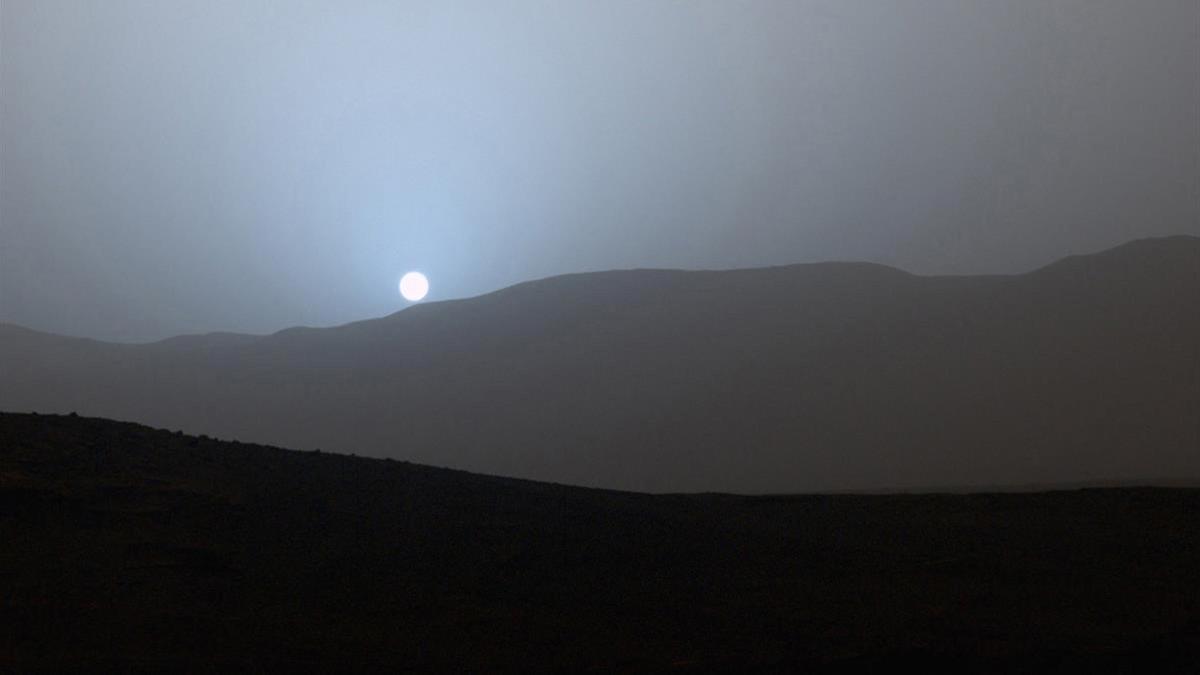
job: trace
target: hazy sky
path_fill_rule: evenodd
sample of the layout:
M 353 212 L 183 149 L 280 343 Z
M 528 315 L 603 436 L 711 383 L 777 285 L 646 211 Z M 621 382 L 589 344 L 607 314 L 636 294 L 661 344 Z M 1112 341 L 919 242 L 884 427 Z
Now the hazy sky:
M 868 259 L 923 272 L 1014 271 L 1143 236 L 1200 232 L 1200 3 L 1195 0 L 904 0 L 469 2 L 179 0 L 0 0 L 0 320 L 45 330 L 128 341 L 215 330 L 266 332 L 297 324 L 325 325 L 386 314 L 404 306 L 395 285 L 407 269 L 422 269 L 432 280 L 430 299 L 474 295 L 527 279 L 574 271 L 636 267 L 727 268 L 832 259 Z

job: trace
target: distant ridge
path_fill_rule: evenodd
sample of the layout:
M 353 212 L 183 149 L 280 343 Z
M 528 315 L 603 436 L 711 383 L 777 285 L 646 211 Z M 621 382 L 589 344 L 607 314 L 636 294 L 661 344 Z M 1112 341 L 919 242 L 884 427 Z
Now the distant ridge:
M 267 336 L 187 336 L 144 345 L 115 345 L 0 327 L 0 409 L 96 415 L 256 442 L 368 454 L 537 480 L 654 492 L 697 491 L 770 493 L 916 489 L 929 486 L 993 487 L 1200 477 L 1200 237 L 1181 236 L 1132 242 L 1106 251 L 1070 257 L 1024 275 L 922 276 L 867 263 L 827 263 L 729 271 L 637 270 L 570 275 L 529 282 L 474 298 L 418 305 L 385 317 L 324 329 L 291 329 Z

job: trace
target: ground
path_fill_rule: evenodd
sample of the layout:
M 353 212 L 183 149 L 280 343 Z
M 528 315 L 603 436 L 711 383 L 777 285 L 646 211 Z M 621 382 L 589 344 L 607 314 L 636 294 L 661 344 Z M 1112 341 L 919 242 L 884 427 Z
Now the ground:
M 79 670 L 423 670 L 865 672 L 907 664 L 998 672 L 1126 670 L 1149 667 L 1187 671 L 1200 648 L 1200 490 L 1141 488 L 1068 490 L 1044 493 L 802 496 L 642 495 L 495 478 L 390 461 L 232 443 L 83 417 L 1 414 L 0 419 L 0 671 Z

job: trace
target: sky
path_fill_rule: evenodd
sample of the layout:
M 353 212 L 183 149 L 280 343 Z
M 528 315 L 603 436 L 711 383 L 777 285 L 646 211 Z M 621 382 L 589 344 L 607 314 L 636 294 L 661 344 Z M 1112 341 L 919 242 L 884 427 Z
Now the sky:
M 572 272 L 643 267 L 719 269 L 829 260 L 871 260 L 926 274 L 1021 272 L 1066 255 L 1095 251 L 1141 237 L 1200 233 L 1200 3 L 1193 0 L 891 0 L 509 2 L 232 0 L 0 0 L 0 320 L 41 330 L 124 342 L 211 331 L 270 332 L 294 325 L 330 325 L 388 314 L 406 306 L 396 283 L 408 269 L 428 274 L 431 300 L 477 295 L 525 280 Z

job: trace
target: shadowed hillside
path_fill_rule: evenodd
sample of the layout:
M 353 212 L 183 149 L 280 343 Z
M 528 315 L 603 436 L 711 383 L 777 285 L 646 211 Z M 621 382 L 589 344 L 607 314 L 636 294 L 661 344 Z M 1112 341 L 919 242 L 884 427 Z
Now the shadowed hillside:
M 1200 474 L 1200 238 L 1177 237 L 1135 242 L 1103 253 L 1073 257 L 1026 275 L 926 278 L 871 264 L 837 263 L 716 272 L 630 271 L 572 275 L 531 282 L 473 299 L 418 305 L 384 318 L 327 329 L 297 328 L 262 337 L 221 334 L 182 337 L 147 345 L 115 345 L 0 327 L 0 410 L 95 414 L 220 437 L 309 449 L 318 447 L 539 480 L 646 491 L 781 492 L 1155 480 Z
M 794 671 L 808 667 L 838 672 L 937 664 L 978 672 L 1032 668 L 1066 672 L 1190 665 L 1200 638 L 1200 491 L 1158 489 L 1088 490 L 1034 494 L 747 497 L 716 495 L 649 496 L 503 479 L 388 461 L 220 442 L 97 419 L 1 414 L 0 430 L 0 670 L 345 670 L 417 668 L 547 670 Z

